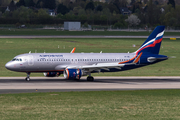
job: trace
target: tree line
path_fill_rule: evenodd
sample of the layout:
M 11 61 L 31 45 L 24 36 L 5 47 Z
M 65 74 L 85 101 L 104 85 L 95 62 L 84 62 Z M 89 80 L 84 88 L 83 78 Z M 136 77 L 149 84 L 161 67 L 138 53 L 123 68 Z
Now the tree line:
M 116 28 L 133 27 L 150 27 L 160 25 L 165 25 L 174 28 L 180 28 L 180 14 L 178 13 L 180 10 L 180 5 L 176 5 L 175 0 L 168 0 L 168 3 L 161 4 L 156 0 L 145 0 L 142 3 L 141 0 L 132 0 L 129 2 L 126 0 L 109 0 L 109 2 L 101 3 L 103 2 L 94 2 L 91 0 L 73 0 L 75 1 L 67 0 L 20 0 L 15 4 L 14 0 L 10 0 L 8 4 L 7 1 L 9 0 L 0 0 L 0 24 L 62 24 L 66 21 L 81 21 L 82 24 L 100 25 L 111 26 Z M 122 15 L 122 8 L 126 8 L 131 11 L 131 15 Z M 56 16 L 50 16 L 48 13 L 49 8 L 50 9 L 56 12 Z M 7 6 L 9 6 L 10 11 L 7 11 Z

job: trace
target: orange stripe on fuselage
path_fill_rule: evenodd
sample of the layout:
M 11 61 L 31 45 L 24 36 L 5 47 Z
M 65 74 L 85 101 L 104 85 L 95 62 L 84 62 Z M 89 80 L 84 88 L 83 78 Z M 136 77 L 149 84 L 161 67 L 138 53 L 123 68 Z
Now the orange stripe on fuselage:
M 120 62 L 117 64 L 122 64 L 130 61 L 136 58 L 137 54 L 136 56 L 129 60 L 128 61 Z
M 127 63 L 127 62 L 131 61 L 137 57 L 137 55 L 131 59 L 130 60 L 118 63 L 119 64 Z M 142 54 L 141 52 L 138 57 L 134 62 L 135 63 L 137 63 L 139 60 Z
M 139 60 L 142 54 L 142 51 L 137 58 L 133 63 L 137 63 Z

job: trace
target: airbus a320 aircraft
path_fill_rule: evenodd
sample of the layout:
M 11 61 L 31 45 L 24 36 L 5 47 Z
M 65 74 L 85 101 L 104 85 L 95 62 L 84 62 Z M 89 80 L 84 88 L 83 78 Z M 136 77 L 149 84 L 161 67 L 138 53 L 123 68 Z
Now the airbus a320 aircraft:
M 106 72 L 114 72 L 128 70 L 137 68 L 163 61 L 168 59 L 168 57 L 164 55 L 159 55 L 159 52 L 164 32 L 165 27 L 163 26 L 157 26 L 155 29 L 147 39 L 141 46 L 138 50 L 132 53 L 74 53 L 75 49 L 70 52 L 72 53 L 32 53 L 22 54 L 15 57 L 9 62 L 5 65 L 6 68 L 13 71 L 22 72 L 26 72 L 27 74 L 26 80 L 29 81 L 30 79 L 30 73 L 33 72 L 43 72 L 46 77 L 53 77 L 58 76 L 62 74 L 64 75 L 65 79 L 74 79 L 78 80 L 83 76 L 87 76 L 88 74 L 87 80 L 89 81 L 93 81 L 94 79 L 91 75 L 91 73 Z

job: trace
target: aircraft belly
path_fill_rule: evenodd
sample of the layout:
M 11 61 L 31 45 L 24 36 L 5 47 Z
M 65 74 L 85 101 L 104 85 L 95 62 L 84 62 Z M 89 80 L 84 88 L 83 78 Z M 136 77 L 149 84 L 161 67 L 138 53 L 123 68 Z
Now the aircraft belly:
M 43 64 L 38 64 L 34 63 L 36 64 L 29 66 L 26 67 L 26 71 L 37 72 L 42 72 L 45 71 L 43 72 L 50 71 L 54 71 L 56 66 L 56 64 L 49 64 L 41 63 Z

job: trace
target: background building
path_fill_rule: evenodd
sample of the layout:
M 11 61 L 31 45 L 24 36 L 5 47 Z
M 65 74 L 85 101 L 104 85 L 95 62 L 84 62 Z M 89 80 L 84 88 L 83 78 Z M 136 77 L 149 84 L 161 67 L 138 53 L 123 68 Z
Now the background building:
M 81 23 L 79 22 L 64 22 L 64 30 L 81 30 Z

